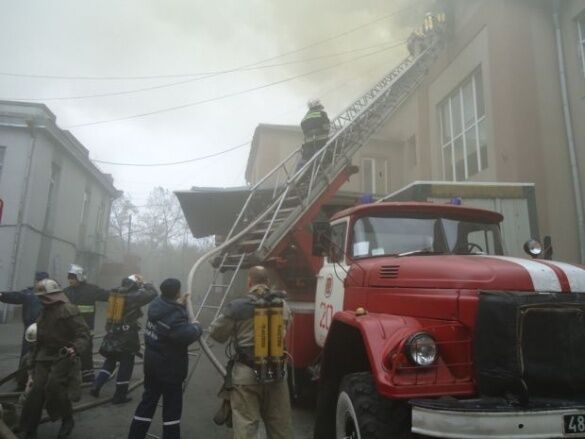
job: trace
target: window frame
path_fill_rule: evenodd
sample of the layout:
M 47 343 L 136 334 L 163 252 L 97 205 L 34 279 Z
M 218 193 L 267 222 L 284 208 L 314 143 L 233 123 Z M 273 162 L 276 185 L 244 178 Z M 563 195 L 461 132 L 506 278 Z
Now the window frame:
M 443 179 L 447 181 L 465 181 L 487 169 L 489 165 L 489 159 L 484 164 L 482 158 L 480 132 L 480 125 L 486 123 L 485 98 L 485 93 L 482 93 L 483 99 L 483 113 L 480 117 L 478 110 L 478 87 L 483 87 L 483 77 L 480 66 L 469 75 L 437 105 L 439 121 L 439 137 Z M 463 90 L 471 83 L 473 115 L 473 121 L 467 125 L 465 117 L 466 109 Z M 469 159 L 470 155 L 467 135 L 472 129 L 475 141 L 476 165 L 476 172 L 470 175 Z M 462 178 L 458 178 L 455 146 L 458 142 L 462 142 L 463 154 L 463 173 Z M 446 150 L 450 150 L 451 165 L 451 178 L 448 178 L 446 156 Z M 459 107 L 459 122 L 454 122 L 453 102 L 457 102 Z M 447 125 L 443 119 L 445 110 L 450 117 Z M 455 136 L 455 123 L 460 126 L 460 131 Z M 449 130 L 448 137 L 445 136 L 445 127 Z M 481 76 L 481 83 L 476 79 Z
M 346 263 L 347 250 L 348 240 L 348 231 L 349 219 L 341 219 L 331 224 L 331 242 L 330 249 L 327 255 L 327 261 L 329 264 L 342 263 Z M 341 228 L 342 225 L 344 228 L 343 239 L 343 243 L 340 249 L 334 248 L 333 241 L 333 229 L 337 228 L 337 227 Z M 342 250 L 341 255 L 337 254 L 341 250 Z

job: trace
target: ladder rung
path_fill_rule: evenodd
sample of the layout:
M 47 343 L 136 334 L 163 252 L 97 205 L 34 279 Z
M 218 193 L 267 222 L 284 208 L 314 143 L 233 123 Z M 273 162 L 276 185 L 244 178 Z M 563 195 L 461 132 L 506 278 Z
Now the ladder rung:
M 243 241 L 240 243 L 238 244 L 241 246 L 249 246 L 258 244 L 262 241 L 259 239 L 252 239 L 254 240 Z
M 224 287 L 222 288 L 228 287 L 228 285 L 220 284 L 210 284 L 210 287 Z
M 214 305 L 201 305 L 201 308 L 214 309 L 218 309 L 221 307 Z

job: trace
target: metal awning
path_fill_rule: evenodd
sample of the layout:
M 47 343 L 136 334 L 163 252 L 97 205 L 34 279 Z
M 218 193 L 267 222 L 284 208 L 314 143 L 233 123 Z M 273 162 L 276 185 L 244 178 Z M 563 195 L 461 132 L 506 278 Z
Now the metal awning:
M 247 198 L 250 192 L 247 186 L 241 187 L 223 188 L 201 187 L 194 187 L 188 191 L 176 191 L 175 193 L 179 201 L 191 231 L 194 237 L 199 238 L 214 235 L 226 235 L 229 231 Z

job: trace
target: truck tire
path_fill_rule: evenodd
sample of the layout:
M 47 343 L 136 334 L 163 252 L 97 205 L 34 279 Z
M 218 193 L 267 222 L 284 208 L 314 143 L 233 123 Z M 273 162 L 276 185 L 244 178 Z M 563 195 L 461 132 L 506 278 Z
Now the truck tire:
M 411 438 L 411 415 L 410 408 L 405 402 L 387 399 L 379 395 L 371 373 L 367 372 L 348 374 L 343 378 L 339 390 L 336 411 L 336 439 L 402 439 Z

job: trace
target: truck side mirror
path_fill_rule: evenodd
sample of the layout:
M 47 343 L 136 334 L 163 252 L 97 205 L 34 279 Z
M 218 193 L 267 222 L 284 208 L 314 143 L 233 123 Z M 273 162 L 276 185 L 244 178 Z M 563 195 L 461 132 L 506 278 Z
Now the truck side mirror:
M 313 233 L 312 252 L 313 256 L 323 256 L 330 253 L 329 252 L 331 240 L 331 225 L 327 222 L 316 222 L 312 224 Z

